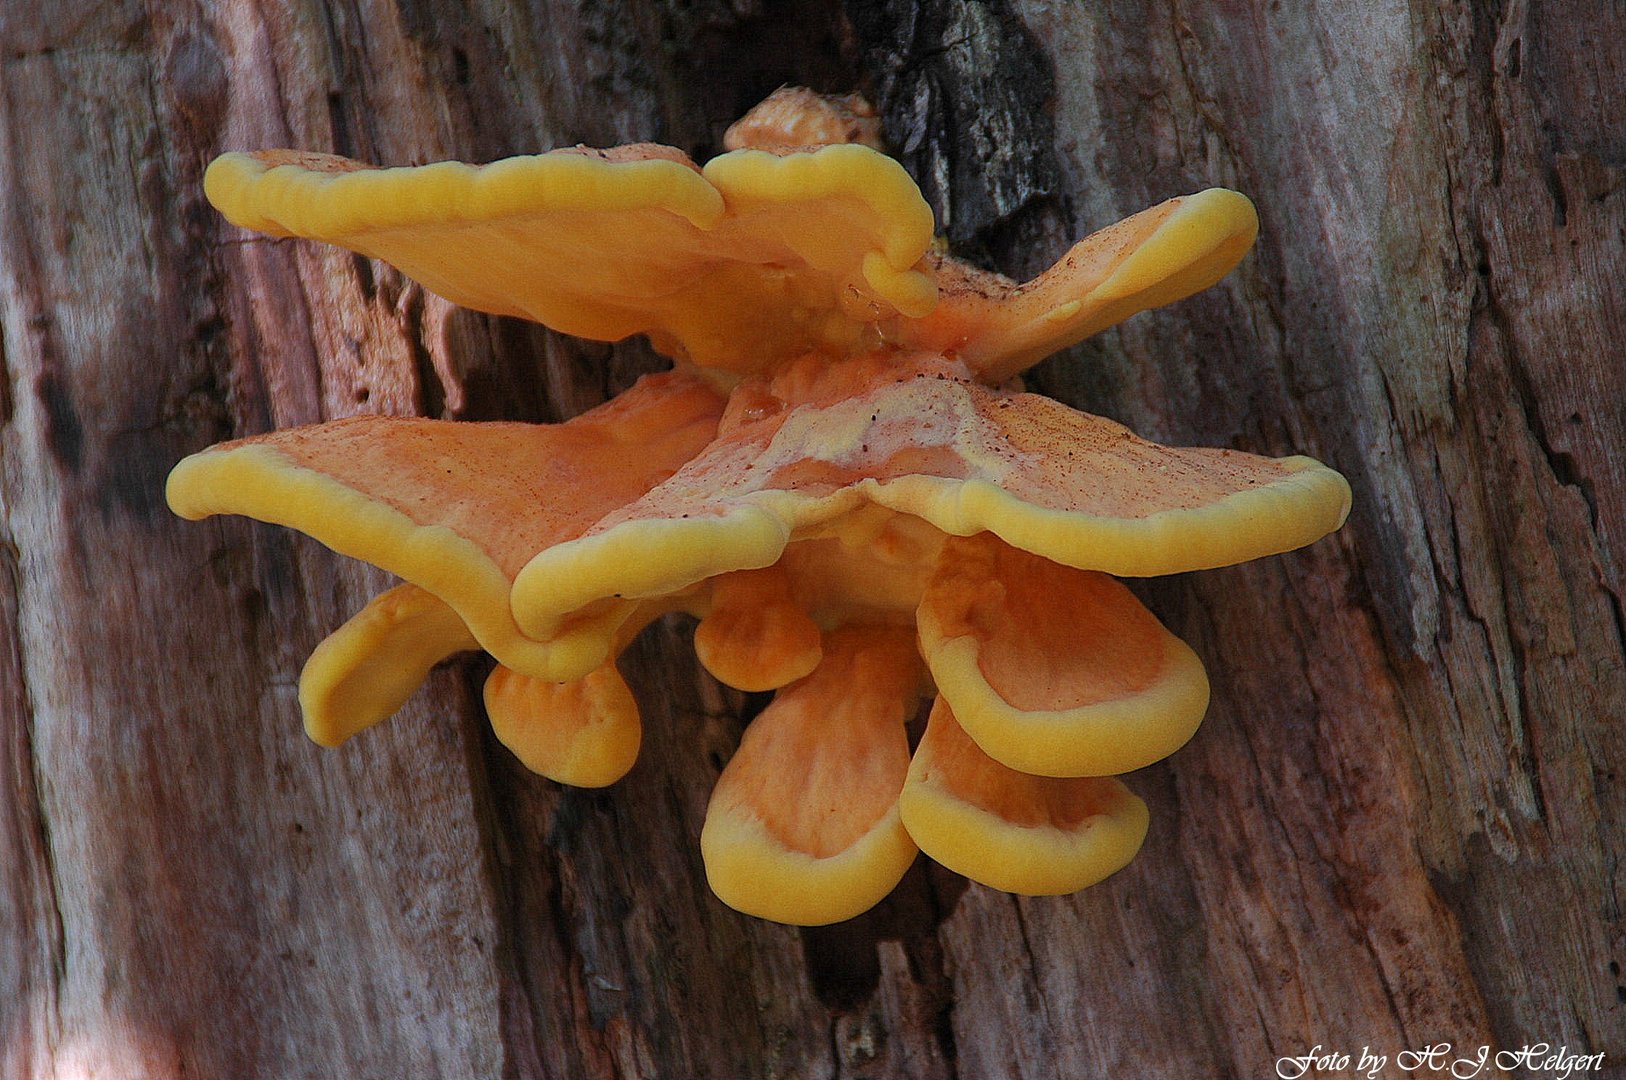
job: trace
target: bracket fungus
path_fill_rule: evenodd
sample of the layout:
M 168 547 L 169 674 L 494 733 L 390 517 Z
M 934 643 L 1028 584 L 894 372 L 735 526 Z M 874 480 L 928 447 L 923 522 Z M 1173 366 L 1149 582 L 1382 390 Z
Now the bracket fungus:
M 637 704 L 615 667 L 616 654 L 649 621 L 675 609 L 697 615 L 696 653 L 721 682 L 778 695 L 747 729 L 710 802 L 700 844 L 713 891 L 742 912 L 810 925 L 856 916 L 890 892 L 919 850 L 995 889 L 1038 895 L 1076 891 L 1127 864 L 1147 831 L 1147 808 L 1115 777 L 1168 756 L 1194 733 L 1208 701 L 1200 660 L 1114 579 L 1213 568 L 1293 549 L 1339 528 L 1350 508 L 1347 482 L 1313 459 L 1158 446 L 1111 422 L 1022 390 L 1015 377 L 1034 362 L 1140 310 L 1178 300 L 1219 280 L 1253 244 L 1258 220 L 1245 196 L 1217 188 L 1169 200 L 1083 239 L 1048 271 L 1023 285 L 963 264 L 933 248 L 933 215 L 906 171 L 874 148 L 874 116 L 862 102 L 783 90 L 730 130 L 728 151 L 701 167 L 667 146 L 571 149 L 495 162 L 384 169 L 323 155 L 278 151 L 222 156 L 206 174 L 206 194 L 231 222 L 269 234 L 323 240 L 387 262 L 452 301 L 602 341 L 643 333 L 674 365 L 588 413 L 555 425 L 356 417 L 224 443 L 184 459 L 168 480 L 169 505 L 187 519 L 233 512 L 292 527 L 405 579 L 341 627 L 311 655 L 299 688 L 309 735 L 331 746 L 392 714 L 440 659 L 476 647 L 497 659 L 484 698 L 498 737 L 531 769 L 568 785 L 608 785 L 630 769 L 640 742 Z M 927 697 L 936 698 L 912 756 L 907 725 Z

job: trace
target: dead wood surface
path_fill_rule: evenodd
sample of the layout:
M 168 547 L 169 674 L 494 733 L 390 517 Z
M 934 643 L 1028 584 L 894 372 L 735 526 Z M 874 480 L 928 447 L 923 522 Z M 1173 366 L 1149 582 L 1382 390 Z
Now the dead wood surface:
M 1549 1043 L 1626 1065 L 1626 926 L 1621 913 L 1626 700 L 1621 563 L 1626 547 L 1626 13 L 1610 0 L 1236 5 L 1222 0 L 870 3 L 271 0 L 0 4 L 0 1077 L 1263 1077 L 1283 1055 Z M 1153 806 L 1152 835 L 1131 868 L 1077 897 L 1014 900 L 919 862 L 892 899 L 854 924 L 804 933 L 735 915 L 708 893 L 696 844 L 708 790 L 756 706 L 697 673 L 684 624 L 658 625 L 627 656 L 649 731 L 637 770 L 606 792 L 570 791 L 528 774 L 491 738 L 478 706 L 479 661 L 450 665 L 391 723 L 329 753 L 300 736 L 294 682 L 306 652 L 386 581 L 291 533 L 234 519 L 183 524 L 163 507 L 162 480 L 175 459 L 222 438 L 364 411 L 540 421 L 576 414 L 660 363 L 643 345 L 596 346 L 455 309 L 365 259 L 232 230 L 202 200 L 201 169 L 224 149 L 288 146 L 403 164 L 654 138 L 708 156 L 729 120 L 781 82 L 866 91 L 959 249 L 1015 275 L 1042 267 L 1074 237 L 1170 195 L 1222 183 L 1254 196 L 1264 225 L 1255 256 L 1212 292 L 1114 331 L 1038 368 L 1033 385 L 1166 442 L 1314 454 L 1350 477 L 1357 502 L 1346 530 L 1302 553 L 1136 587 L 1209 664 L 1214 704 L 1193 744 L 1130 782 Z

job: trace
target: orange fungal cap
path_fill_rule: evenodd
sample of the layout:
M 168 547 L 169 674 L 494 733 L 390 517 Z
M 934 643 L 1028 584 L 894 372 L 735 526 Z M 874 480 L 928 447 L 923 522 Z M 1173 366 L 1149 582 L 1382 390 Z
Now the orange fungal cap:
M 1209 687 L 1201 662 L 1116 580 L 1101 573 L 1069 568 L 1009 546 L 987 533 L 948 540 L 917 611 L 921 648 L 939 690 L 963 728 L 986 753 L 1004 765 L 1030 774 L 1059 777 L 1115 775 L 1141 768 L 1172 754 L 1195 733 L 1208 704 Z
M 1251 248 L 1259 227 L 1253 204 L 1238 192 L 1216 188 L 1169 200 L 1085 237 L 1042 275 L 1022 285 L 943 256 L 936 261 L 941 302 L 932 313 L 900 329 L 899 338 L 911 347 L 941 349 L 961 357 L 983 382 L 998 384 L 1047 356 L 1140 312 L 1180 300 L 1212 285 L 1230 271 Z
M 696 656 L 716 679 L 739 690 L 756 692 L 776 689 L 810 674 L 822 659 L 821 631 L 793 597 L 790 578 L 780 566 L 721 575 L 711 581 L 711 608 L 696 628 L 694 641 Z
M 641 741 L 641 724 L 636 701 L 611 659 L 585 676 L 561 683 L 528 677 L 499 664 L 487 678 L 482 697 L 496 737 L 530 770 L 555 781 L 581 787 L 604 787 L 622 778 L 636 761 Z
M 951 368 L 911 372 L 908 368 L 828 405 L 786 403 L 757 420 L 739 418 L 670 479 L 608 515 L 578 537 L 539 551 L 515 578 L 511 605 L 519 627 L 539 640 L 555 632 L 566 616 L 611 596 L 652 597 L 727 572 L 773 565 L 796 538 L 837 534 L 867 504 L 914 517 L 951 536 L 991 532 L 1009 544 L 1064 565 L 1128 576 L 1158 575 L 1232 564 L 1306 545 L 1338 527 L 1348 512 L 1349 486 L 1339 474 L 1306 457 L 1274 459 L 1229 450 L 1167 448 L 1138 438 L 1122 426 L 1036 395 L 993 390 L 964 375 L 949 377 Z
M 1140 848 L 1150 821 L 1146 805 L 1114 777 L 1053 778 L 1033 776 L 1005 767 L 987 756 L 960 727 L 946 701 L 938 699 L 911 764 L 899 804 L 904 826 L 923 852 L 950 869 L 998 890 L 1028 895 L 1058 895 L 1089 887 L 1125 866 Z
M 611 156 L 566 150 L 477 166 L 446 162 L 413 168 L 375 169 L 342 159 L 285 153 L 225 155 L 211 165 L 204 184 L 209 198 L 232 222 L 270 234 L 324 240 L 391 263 L 439 295 L 477 310 L 530 318 L 579 337 L 610 341 L 645 332 L 660 349 L 704 367 L 743 374 L 812 347 L 849 347 L 867 324 L 896 314 L 919 316 L 936 302 L 932 278 L 916 266 L 932 241 L 932 214 L 911 179 L 898 163 L 863 145 L 832 145 L 786 157 L 748 148 L 723 155 L 698 170 L 682 155 L 649 145 Z
M 336 747 L 355 734 L 388 718 L 413 694 L 434 666 L 456 653 L 479 647 L 462 618 L 448 605 L 420 587 L 405 583 L 381 594 L 315 648 L 300 677 L 299 696 L 308 736 L 322 746 Z
M 652 489 L 712 438 L 723 403 L 705 382 L 689 374 L 649 375 L 617 399 L 561 425 L 459 422 L 362 416 L 223 444 L 185 458 L 171 473 L 166 493 L 172 510 L 190 519 L 231 512 L 297 528 L 344 554 L 361 558 L 400 575 L 446 601 L 461 617 L 482 646 L 516 670 L 551 680 L 578 677 L 598 666 L 631 606 L 610 600 L 547 641 L 527 637 L 515 623 L 509 604 L 513 577 L 537 551 L 587 530 L 602 515 Z
M 851 626 L 826 636 L 821 663 L 809 676 L 785 688 L 751 724 L 713 791 L 700 841 L 709 881 L 718 898 L 742 912 L 785 923 L 816 926 L 860 915 L 891 891 L 913 860 L 917 850 L 902 825 L 896 803 L 910 764 L 905 725 L 920 695 L 919 660 L 907 628 Z

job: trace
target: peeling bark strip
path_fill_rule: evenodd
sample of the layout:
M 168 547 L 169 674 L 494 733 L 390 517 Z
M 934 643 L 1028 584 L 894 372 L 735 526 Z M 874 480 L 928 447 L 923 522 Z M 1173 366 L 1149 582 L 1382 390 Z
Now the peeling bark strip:
M 730 4 L 350 4 L 225 0 L 217 4 L 11 6 L 0 18 L 0 964 L 0 1076 L 1048 1077 L 1270 1075 L 1279 1056 L 1541 1042 L 1626 1062 L 1625 653 L 1621 569 L 1626 531 L 1626 144 L 1618 118 L 1626 84 L 1626 15 L 1618 4 L 1325 3 L 1242 10 L 1210 0 L 1124 3 Z M 451 666 L 394 722 L 333 753 L 300 738 L 292 679 L 309 648 L 384 582 L 306 541 L 236 520 L 189 526 L 163 513 L 157 492 L 168 463 L 223 436 L 361 411 L 540 420 L 575 414 L 659 363 L 640 343 L 601 347 L 457 310 L 337 251 L 242 237 L 201 204 L 200 168 L 221 149 L 283 145 L 395 162 L 489 158 L 562 144 L 655 138 L 707 153 L 733 115 L 781 82 L 866 91 L 957 242 L 1016 273 L 1053 258 L 1070 238 L 1172 194 L 1224 183 L 1256 196 L 1264 225 L 1258 252 L 1219 289 L 1129 324 L 1040 369 L 1037 385 L 1164 442 L 1312 453 L 1352 478 L 1357 510 L 1339 539 L 1283 558 L 1138 589 L 1213 673 L 1210 718 L 1190 747 L 1132 779 L 1154 812 L 1147 849 L 1123 874 L 1074 898 L 1013 900 L 920 863 L 886 904 L 853 924 L 804 934 L 735 915 L 707 893 L 695 846 L 706 798 L 752 704 L 697 675 L 682 625 L 653 629 L 627 665 L 650 733 L 634 774 L 607 792 L 566 791 L 526 773 L 487 734 L 469 666 Z

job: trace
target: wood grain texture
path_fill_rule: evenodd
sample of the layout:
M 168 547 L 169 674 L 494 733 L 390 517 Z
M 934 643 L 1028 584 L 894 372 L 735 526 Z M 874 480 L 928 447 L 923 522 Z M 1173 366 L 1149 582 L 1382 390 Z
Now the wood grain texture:
M 1626 57 L 1620 5 L 1355 1 L 1253 6 L 1218 0 L 874 3 L 267 0 L 72 2 L 0 10 L 0 1076 L 910 1077 L 1266 1076 L 1283 1054 L 1547 1042 L 1626 1064 L 1626 921 L 1621 914 L 1626 695 L 1621 559 L 1626 530 Z M 1257 252 L 1214 291 L 1109 332 L 1036 369 L 1034 386 L 1165 442 L 1315 454 L 1351 478 L 1357 509 L 1338 537 L 1279 559 L 1134 586 L 1210 667 L 1214 704 L 1193 744 L 1130 781 L 1153 807 L 1152 835 L 1131 868 L 1076 897 L 1014 900 L 919 861 L 892 898 L 852 924 L 801 932 L 736 915 L 708 893 L 696 843 L 708 791 L 760 700 L 723 690 L 697 671 L 683 622 L 655 626 L 626 657 L 649 733 L 635 772 L 605 792 L 570 791 L 526 773 L 491 737 L 477 704 L 482 661 L 452 663 L 392 722 L 330 752 L 300 736 L 294 682 L 306 652 L 387 580 L 290 533 L 233 519 L 184 524 L 163 508 L 162 477 L 177 458 L 221 438 L 358 412 L 540 420 L 575 415 L 661 363 L 641 342 L 603 347 L 455 309 L 366 259 L 232 230 L 202 202 L 201 169 L 222 150 L 286 145 L 402 164 L 654 138 L 708 156 L 732 118 L 781 82 L 866 91 L 957 247 L 1015 275 L 1042 268 L 1076 236 L 1170 195 L 1220 183 L 1252 194 L 1264 223 Z

